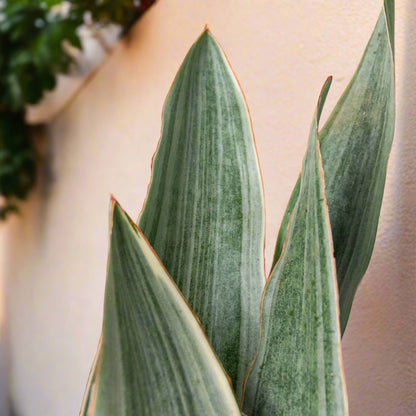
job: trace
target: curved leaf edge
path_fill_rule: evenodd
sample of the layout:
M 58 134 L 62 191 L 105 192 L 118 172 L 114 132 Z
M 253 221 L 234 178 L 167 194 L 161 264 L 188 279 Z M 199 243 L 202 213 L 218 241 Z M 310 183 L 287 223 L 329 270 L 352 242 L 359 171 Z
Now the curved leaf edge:
M 333 78 L 331 75 L 326 80 L 321 90 L 314 115 L 316 126 L 316 139 L 320 168 L 320 174 L 324 192 L 324 199 L 326 223 L 330 238 L 332 266 L 334 271 L 334 287 L 338 289 L 338 283 L 336 277 L 336 268 L 335 259 L 333 255 L 333 247 L 332 234 L 329 216 L 328 206 L 325 191 L 325 185 L 324 174 L 320 149 L 318 129 L 321 115 Z M 276 268 L 278 262 L 284 251 L 289 233 L 289 228 L 293 212 L 297 204 L 301 181 L 301 171 L 298 177 L 297 183 L 289 201 L 288 206 L 292 203 L 292 208 L 287 218 L 287 225 L 285 231 L 285 236 L 279 257 L 273 266 L 267 279 L 262 294 L 260 311 L 260 330 L 258 347 L 257 351 L 260 349 L 261 335 L 261 325 L 263 306 L 263 302 L 266 290 L 270 281 L 270 277 Z M 349 412 L 348 407 L 348 398 L 341 345 L 341 331 L 339 319 L 340 314 L 339 305 L 339 294 L 337 289 L 335 295 L 336 314 L 338 317 L 338 354 L 340 362 L 342 381 L 343 394 L 345 398 L 345 415 L 348 416 Z M 258 354 L 258 351 L 253 359 L 247 372 L 244 378 L 240 403 L 240 409 L 243 409 L 245 388 L 247 380 Z M 291 198 L 295 194 L 295 198 Z M 297 193 L 294 193 L 297 188 Z M 280 230 L 279 231 L 280 238 Z
M 391 55 L 391 72 L 393 84 L 394 100 L 396 103 L 395 59 L 394 37 L 395 19 L 395 0 L 384 0 L 382 9 L 378 16 L 369 40 L 363 52 L 358 65 L 329 116 L 325 124 L 319 132 L 320 140 L 323 144 L 327 136 L 327 132 L 330 128 L 330 122 L 337 109 L 337 107 L 343 104 L 361 68 L 365 61 L 367 56 L 367 52 L 381 16 L 383 16 L 386 30 L 387 38 Z M 348 308 L 341 307 L 343 313 L 340 315 L 341 323 L 341 336 L 343 336 L 345 332 L 351 311 L 351 307 L 353 303 L 353 299 L 358 288 L 361 283 L 362 279 L 365 275 L 365 272 L 354 289 L 352 301 L 351 300 Z M 390 157 L 390 153 L 393 141 L 391 139 L 386 165 L 386 170 L 387 170 Z M 394 106 L 394 110 L 393 131 L 396 117 L 396 106 Z M 343 291 L 344 285 L 342 284 L 338 286 L 341 292 Z M 378 224 L 380 219 L 380 212 L 376 223 Z M 340 299 L 344 306 L 342 293 Z M 372 251 L 374 248 L 375 241 L 374 239 Z M 379 226 L 377 225 L 376 232 Z M 368 269 L 369 264 L 368 262 L 367 267 Z
M 113 195 L 111 193 L 110 200 L 110 214 L 109 237 L 109 241 L 111 241 L 111 235 L 113 227 L 113 212 L 116 207 L 124 214 L 129 221 L 130 224 L 146 243 L 154 255 L 159 264 L 163 269 L 173 286 L 185 303 L 194 317 L 204 337 L 216 360 L 223 372 L 227 380 L 237 404 L 237 396 L 229 376 L 225 370 L 204 330 L 198 317 L 195 313 L 187 300 L 179 289 L 175 282 L 168 272 L 149 242 L 138 226 L 125 211 Z M 97 386 L 97 379 L 99 374 L 100 368 L 102 349 L 103 335 L 103 331 L 102 329 L 92 366 L 90 370 L 79 414 L 79 416 L 91 416 L 89 409 L 93 409 L 93 404 L 95 399 Z
M 281 256 L 291 214 L 296 204 L 299 192 L 300 186 L 301 172 L 300 172 L 287 204 L 281 224 L 278 232 L 278 236 L 276 241 L 272 264 L 269 274 L 270 275 Z M 394 62 L 395 64 L 394 55 L 394 15 L 395 17 L 394 8 L 395 0 L 384 0 L 381 13 L 383 13 L 387 31 L 389 38 L 390 48 L 392 56 L 393 76 L 395 78 Z M 365 57 L 368 46 L 368 43 L 363 52 L 358 65 L 340 96 L 332 111 L 334 111 L 339 104 L 343 101 L 347 94 Z M 328 123 L 325 123 L 321 130 L 318 133 L 318 137 L 325 129 Z M 328 121 L 331 117 L 332 113 L 328 116 Z M 374 31 L 376 24 L 373 30 Z
M 266 215 L 265 209 L 265 198 L 264 181 L 260 163 L 258 148 L 255 136 L 251 113 L 248 104 L 246 97 L 240 82 L 222 45 L 213 34 L 209 28 L 208 24 L 206 24 L 203 30 L 191 47 L 187 53 L 191 50 L 196 43 L 205 35 L 206 35 L 213 39 L 221 52 L 234 81 L 238 91 L 239 91 L 244 102 L 250 124 L 251 134 L 253 141 L 253 147 L 256 158 L 258 172 L 260 180 L 262 195 L 263 218 L 265 219 Z M 163 124 L 164 112 L 166 107 L 166 103 L 173 86 L 177 79 L 180 69 L 176 73 L 176 74 L 170 86 L 163 103 L 161 118 L 161 125 L 159 137 L 156 147 L 156 149 L 152 156 L 150 168 L 151 172 L 150 179 L 147 189 L 145 198 L 141 209 L 137 218 L 136 224 L 138 224 L 141 216 L 145 208 L 153 178 L 153 174 L 154 160 L 159 150 L 164 126 Z M 264 219 L 263 224 L 263 260 L 264 282 L 267 280 L 265 263 L 266 264 L 265 252 L 266 242 L 266 234 L 265 236 L 266 225 Z

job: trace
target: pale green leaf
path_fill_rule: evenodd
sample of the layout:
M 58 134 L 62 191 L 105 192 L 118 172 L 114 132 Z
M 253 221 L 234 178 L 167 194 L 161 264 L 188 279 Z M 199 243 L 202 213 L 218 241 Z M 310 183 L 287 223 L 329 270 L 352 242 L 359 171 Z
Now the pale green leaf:
M 81 416 L 154 416 L 169 415 L 173 416 L 240 415 L 239 408 L 230 383 L 221 365 L 196 318 L 180 292 L 143 235 L 117 203 L 112 203 L 112 219 L 102 338 L 86 391 Z
M 323 177 L 318 145 L 317 128 L 321 109 L 330 84 L 329 79 L 323 89 L 312 126 L 306 155 L 303 164 L 298 198 L 289 223 L 288 233 L 281 257 L 267 282 L 262 301 L 260 342 L 258 352 L 246 381 L 243 411 L 250 416 L 270 416 L 274 415 L 295 416 L 343 416 L 347 414 L 347 404 L 340 348 L 340 333 L 335 265 L 332 250 L 331 234 L 325 196 Z
M 394 1 L 386 1 L 374 31 L 357 70 L 348 86 L 319 135 L 325 179 L 327 197 L 333 237 L 340 297 L 340 316 L 342 333 L 345 329 L 356 290 L 368 266 L 374 246 L 385 182 L 387 164 L 394 132 L 395 108 L 393 45 L 394 15 Z M 273 266 L 277 262 L 280 256 L 290 214 L 294 207 L 299 190 L 298 183 L 293 192 L 282 223 L 275 251 Z
M 221 49 L 207 29 L 189 51 L 174 81 L 164 107 L 162 135 L 153 165 L 152 179 L 147 198 L 139 223 L 141 229 L 199 318 L 238 393 L 240 393 L 243 378 L 254 355 L 258 338 L 260 299 L 265 280 L 263 252 L 264 238 L 263 198 L 261 181 L 249 115 L 242 92 Z

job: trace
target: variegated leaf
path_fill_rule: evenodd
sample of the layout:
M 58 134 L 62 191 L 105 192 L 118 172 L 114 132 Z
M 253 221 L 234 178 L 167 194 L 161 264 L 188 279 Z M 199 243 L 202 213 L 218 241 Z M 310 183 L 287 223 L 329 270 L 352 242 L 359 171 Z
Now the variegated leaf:
M 258 337 L 258 326 L 261 292 L 264 285 L 264 266 L 263 251 L 264 237 L 263 198 L 261 182 L 249 115 L 242 92 L 221 49 L 208 30 L 206 29 L 189 51 L 174 81 L 164 107 L 162 136 L 153 164 L 152 179 L 147 198 L 139 223 L 141 229 L 199 318 L 238 393 L 240 392 L 243 378 L 254 355 Z
M 383 9 L 357 70 L 348 86 L 319 135 L 326 186 L 326 190 L 333 237 L 339 290 L 341 328 L 344 333 L 356 290 L 369 264 L 374 245 L 385 184 L 387 164 L 393 138 L 395 117 L 394 60 L 394 0 L 385 0 Z M 274 267 L 280 256 L 289 218 L 299 191 L 298 183 L 293 192 L 280 229 L 273 262 Z
M 303 164 L 298 197 L 290 221 L 286 240 L 281 257 L 267 282 L 262 301 L 261 330 L 259 349 L 246 381 L 243 409 L 247 415 L 254 416 L 282 415 L 287 416 L 344 416 L 348 413 L 341 355 L 336 276 L 330 228 L 318 142 L 317 129 L 322 106 L 330 84 L 329 79 L 323 89 L 312 125 L 307 152 Z
M 202 328 L 180 292 L 141 232 L 117 203 L 113 200 L 107 283 L 106 288 L 102 337 L 86 391 L 80 416 L 151 416 L 170 415 L 174 416 L 241 415 L 230 383 Z

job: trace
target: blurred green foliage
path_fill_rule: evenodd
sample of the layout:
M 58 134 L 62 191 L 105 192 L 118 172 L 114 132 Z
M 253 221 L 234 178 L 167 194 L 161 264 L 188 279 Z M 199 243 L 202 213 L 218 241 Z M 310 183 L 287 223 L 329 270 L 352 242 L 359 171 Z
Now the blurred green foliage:
M 16 199 L 24 199 L 35 183 L 36 169 L 36 158 L 30 137 L 29 130 L 24 121 L 25 105 L 38 103 L 46 92 L 55 88 L 57 74 L 69 72 L 73 60 L 66 50 L 65 44 L 78 49 L 82 48 L 78 30 L 87 17 L 92 24 L 97 26 L 112 23 L 120 24 L 124 34 L 137 19 L 154 1 L 114 0 L 46 0 L 42 1 L 30 0 L 11 0 L 0 2 L 0 194 L 5 201 L 0 208 L 0 219 L 4 219 L 9 212 L 16 210 Z
M 75 30 L 83 23 L 82 17 L 77 13 L 70 13 L 65 17 L 55 14 L 51 14 L 44 3 L 20 0 L 4 6 L 2 10 L 3 20 L 0 25 L 0 101 L 3 106 L 12 111 L 18 111 L 24 108 L 26 104 L 35 104 L 42 98 L 44 91 L 54 89 L 56 82 L 56 74 L 62 72 L 66 73 L 72 60 L 62 47 L 64 40 L 79 48 L 81 47 L 80 40 Z
M 28 126 L 25 124 L 23 112 L 16 113 L 2 112 L 0 115 L 0 194 L 8 201 L 2 206 L 0 206 L 0 219 L 5 219 L 8 213 L 17 211 L 17 207 L 14 201 L 15 198 L 24 199 L 30 190 L 34 186 L 35 180 L 36 164 L 34 152 L 32 148 Z

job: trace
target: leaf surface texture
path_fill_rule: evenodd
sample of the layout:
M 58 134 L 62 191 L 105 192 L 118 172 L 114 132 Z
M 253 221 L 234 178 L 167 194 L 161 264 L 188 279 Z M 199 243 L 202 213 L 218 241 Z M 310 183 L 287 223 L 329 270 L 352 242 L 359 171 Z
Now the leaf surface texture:
M 319 135 L 329 212 L 333 238 L 339 290 L 341 329 L 345 330 L 356 290 L 368 266 L 374 246 L 385 183 L 387 164 L 393 138 L 395 119 L 394 52 L 394 1 L 386 0 L 373 33 L 356 72 Z M 289 218 L 295 204 L 299 188 L 297 183 L 292 194 L 280 229 L 273 262 L 274 267 L 280 256 Z
M 115 201 L 112 208 L 112 221 L 102 337 L 86 391 L 81 416 L 146 416 L 175 415 L 181 416 L 210 415 L 241 415 L 230 383 L 199 323 L 183 297 L 143 235 Z
M 264 212 L 262 186 L 249 115 L 241 90 L 221 49 L 207 29 L 189 51 L 174 81 L 164 107 L 162 135 L 153 163 L 152 178 L 146 202 L 139 220 L 139 226 L 199 318 L 221 361 L 239 394 L 245 373 L 254 355 L 258 338 L 260 298 L 264 283 Z
M 279 261 L 268 279 L 262 299 L 261 332 L 258 353 L 246 380 L 243 411 L 248 415 L 253 416 L 283 415 L 288 416 L 343 416 L 347 414 L 347 403 L 340 348 L 340 334 L 335 266 L 332 251 L 332 244 L 318 144 L 317 126 L 322 106 L 330 84 L 329 79 L 323 89 L 312 126 L 306 155 L 304 159 L 298 197 L 290 220 L 286 241 Z

